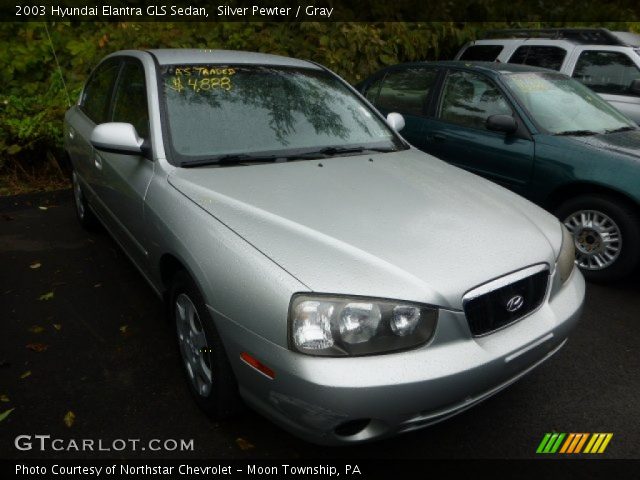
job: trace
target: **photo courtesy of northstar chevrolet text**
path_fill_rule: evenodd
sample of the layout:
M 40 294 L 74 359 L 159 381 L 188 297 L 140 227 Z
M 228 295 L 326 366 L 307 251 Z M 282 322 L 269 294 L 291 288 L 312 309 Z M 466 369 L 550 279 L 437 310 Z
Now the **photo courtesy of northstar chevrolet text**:
M 639 467 L 640 417 L 635 406 L 640 393 L 637 371 L 640 253 L 640 27 L 638 6 L 627 2 L 586 2 L 594 8 L 577 11 L 575 2 L 508 3 L 514 15 L 504 18 L 505 1 L 435 1 L 426 14 L 410 1 L 394 6 L 384 2 L 173 4 L 22 4 L 0 10 L 0 81 L 0 309 L 4 330 L 0 344 L 0 432 L 3 470 L 20 478 L 55 475 L 120 477 L 225 475 L 350 476 L 381 478 L 399 470 L 412 478 L 428 467 L 476 470 L 491 466 L 477 459 L 494 459 L 515 470 L 534 473 L 553 457 L 559 467 L 589 475 L 606 458 L 609 473 L 625 478 Z

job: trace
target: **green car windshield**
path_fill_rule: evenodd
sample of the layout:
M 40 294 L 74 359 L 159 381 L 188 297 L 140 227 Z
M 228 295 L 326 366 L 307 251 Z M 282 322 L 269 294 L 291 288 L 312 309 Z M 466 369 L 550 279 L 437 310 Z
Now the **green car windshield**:
M 560 135 L 581 134 L 598 134 L 636 127 L 634 123 L 612 107 L 595 93 L 580 83 L 563 75 L 551 73 L 527 72 L 508 74 L 504 75 L 505 81 L 535 122 L 547 132 Z
M 248 159 L 254 158 L 303 155 L 323 151 L 325 155 L 338 154 L 342 151 L 365 152 L 370 149 L 384 151 L 405 148 L 402 142 L 382 120 L 338 79 L 324 70 L 252 65 L 212 65 L 193 64 L 163 66 L 161 76 L 166 110 L 168 141 L 174 163 L 185 166 L 203 163 L 215 163 L 216 159 L 233 160 L 234 155 Z

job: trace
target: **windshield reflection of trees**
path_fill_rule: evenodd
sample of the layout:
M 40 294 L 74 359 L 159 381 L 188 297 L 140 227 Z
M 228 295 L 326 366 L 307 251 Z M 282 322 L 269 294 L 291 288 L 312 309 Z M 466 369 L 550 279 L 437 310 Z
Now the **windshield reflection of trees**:
M 246 107 L 246 114 L 263 111 L 269 112 L 269 126 L 273 131 L 278 142 L 284 146 L 290 145 L 289 139 L 296 134 L 296 128 L 298 123 L 297 116 L 301 115 L 314 129 L 316 134 L 323 134 L 345 140 L 349 137 L 352 130 L 346 123 L 340 112 L 348 111 L 354 122 L 369 136 L 373 136 L 369 126 L 364 120 L 364 115 L 357 100 L 347 98 L 351 94 L 335 80 L 322 73 L 318 75 L 306 72 L 280 70 L 263 67 L 254 67 L 250 69 L 236 68 L 237 73 L 231 77 L 232 87 L 229 91 L 218 88 L 207 91 L 196 92 L 188 87 L 181 93 L 168 88 L 173 76 L 166 76 L 167 90 L 172 102 L 186 103 L 190 105 L 206 105 L 212 109 L 221 108 L 224 103 L 240 104 Z

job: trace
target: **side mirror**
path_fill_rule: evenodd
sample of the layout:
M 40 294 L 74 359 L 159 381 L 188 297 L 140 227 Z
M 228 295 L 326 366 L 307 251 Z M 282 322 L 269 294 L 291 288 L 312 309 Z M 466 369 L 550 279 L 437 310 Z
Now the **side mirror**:
M 640 79 L 636 79 L 631 82 L 630 89 L 629 89 L 631 94 L 638 95 L 640 95 Z
M 138 136 L 134 126 L 128 123 L 113 122 L 97 125 L 93 130 L 90 137 L 90 142 L 96 149 L 111 153 L 143 155 L 143 139 Z
M 394 112 L 392 112 L 387 115 L 386 120 L 388 124 L 391 128 L 397 132 L 401 131 L 405 126 L 405 120 L 401 114 Z
M 507 134 L 511 134 L 517 131 L 518 127 L 517 123 L 513 116 L 507 115 L 492 115 L 487 118 L 486 123 L 486 128 L 491 131 L 500 132 Z

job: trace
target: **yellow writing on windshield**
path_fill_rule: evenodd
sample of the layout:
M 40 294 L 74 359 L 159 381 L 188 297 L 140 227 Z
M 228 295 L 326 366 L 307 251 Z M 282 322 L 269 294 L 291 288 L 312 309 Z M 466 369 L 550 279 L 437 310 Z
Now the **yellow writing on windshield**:
M 168 80 L 168 87 L 180 93 L 190 90 L 197 93 L 220 89 L 228 91 L 233 88 L 232 77 L 236 72 L 235 68 L 215 66 L 185 66 L 183 67 L 173 67 L 173 74 Z
M 551 88 L 550 84 L 540 76 L 535 74 L 516 74 L 511 77 L 512 80 L 521 91 L 525 93 L 537 92 L 550 90 Z

